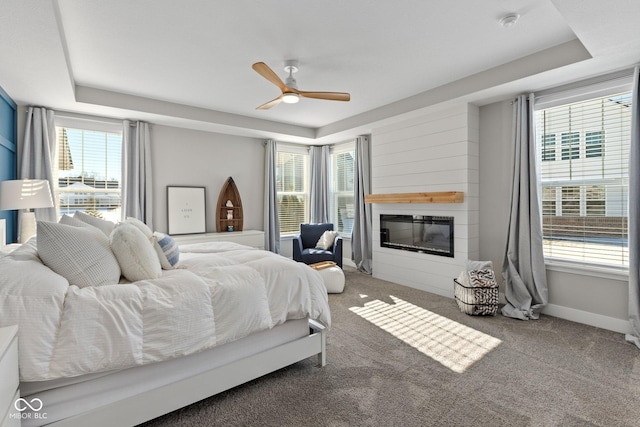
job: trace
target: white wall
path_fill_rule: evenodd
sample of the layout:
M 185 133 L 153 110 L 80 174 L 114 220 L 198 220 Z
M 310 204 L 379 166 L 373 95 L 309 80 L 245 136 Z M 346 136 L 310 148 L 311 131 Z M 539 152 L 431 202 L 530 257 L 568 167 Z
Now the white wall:
M 216 224 L 215 218 L 216 206 L 220 190 L 229 176 L 233 177 L 240 193 L 243 205 L 244 222 L 243 229 L 263 230 L 264 154 L 263 141 L 259 139 L 235 136 L 157 125 L 152 125 L 150 130 L 152 142 L 152 160 L 154 179 L 154 228 L 163 232 L 167 232 L 167 209 L 166 186 L 206 186 L 206 227 L 208 232 L 214 232 Z
M 504 256 L 509 210 L 511 171 L 511 164 L 513 152 L 511 139 L 512 109 L 510 100 L 480 107 L 480 135 L 479 153 L 480 177 L 480 258 L 493 261 L 496 274 L 500 276 Z M 551 315 L 624 333 L 628 331 L 627 311 L 628 303 L 628 278 L 590 270 L 579 273 L 574 270 L 547 266 L 547 278 L 549 290 L 549 306 L 543 311 Z
M 467 259 L 479 259 L 478 169 L 478 109 L 474 106 L 466 104 L 451 107 L 435 107 L 428 109 L 420 116 L 386 126 L 374 129 L 372 133 L 372 192 L 376 194 L 442 191 L 463 191 L 465 199 L 463 204 L 373 204 L 373 276 L 446 296 L 453 296 L 453 278 L 458 276 Z M 398 214 L 454 216 L 454 258 L 404 251 L 381 247 L 379 216 L 386 213 Z

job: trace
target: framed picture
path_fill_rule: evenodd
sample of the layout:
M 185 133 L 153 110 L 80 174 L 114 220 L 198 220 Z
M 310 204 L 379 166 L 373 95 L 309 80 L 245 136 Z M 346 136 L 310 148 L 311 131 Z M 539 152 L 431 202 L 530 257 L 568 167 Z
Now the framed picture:
M 206 233 L 205 194 L 205 187 L 167 186 L 168 233 L 169 235 L 185 234 Z

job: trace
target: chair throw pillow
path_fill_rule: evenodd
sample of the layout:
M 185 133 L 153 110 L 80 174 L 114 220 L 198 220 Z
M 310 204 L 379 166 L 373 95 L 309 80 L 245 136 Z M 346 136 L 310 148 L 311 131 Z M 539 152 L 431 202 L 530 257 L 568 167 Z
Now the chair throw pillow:
M 320 249 L 327 250 L 332 247 L 335 239 L 337 235 L 337 231 L 332 231 L 326 230 L 322 235 L 316 244 L 316 248 Z
M 170 236 L 166 234 L 154 231 L 152 239 L 153 244 L 163 270 L 169 270 L 175 268 L 175 267 L 179 260 L 179 248 L 177 242 Z
M 98 286 L 118 283 L 121 275 L 119 264 L 109 246 L 109 240 L 99 229 L 91 227 L 75 227 L 69 225 L 40 221 L 37 224 L 37 244 L 38 254 L 44 264 L 63 277 L 71 284 L 81 288 L 89 286 Z
M 110 241 L 111 249 L 115 255 L 122 271 L 122 275 L 128 280 L 132 282 L 142 280 L 159 278 L 162 274 L 162 271 L 159 259 L 151 243 L 143 233 L 135 226 L 122 221 L 116 226 L 111 234 Z

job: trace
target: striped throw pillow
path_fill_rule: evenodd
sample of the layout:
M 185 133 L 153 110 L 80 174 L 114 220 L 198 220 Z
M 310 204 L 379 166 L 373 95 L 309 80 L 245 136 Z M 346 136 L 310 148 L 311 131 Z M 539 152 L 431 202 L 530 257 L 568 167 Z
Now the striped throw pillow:
M 175 240 L 170 236 L 166 234 L 158 232 L 153 233 L 154 246 L 163 269 L 167 270 L 174 269 L 179 260 L 179 247 Z

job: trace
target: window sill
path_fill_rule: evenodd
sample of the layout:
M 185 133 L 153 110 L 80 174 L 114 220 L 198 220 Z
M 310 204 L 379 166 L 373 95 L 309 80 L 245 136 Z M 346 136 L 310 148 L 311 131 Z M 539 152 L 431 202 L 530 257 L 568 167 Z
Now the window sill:
M 601 266 L 585 264 L 574 263 L 566 261 L 556 260 L 547 260 L 545 262 L 545 266 L 548 271 L 553 271 L 601 278 L 622 281 L 628 281 L 629 275 L 628 268 L 621 268 Z

